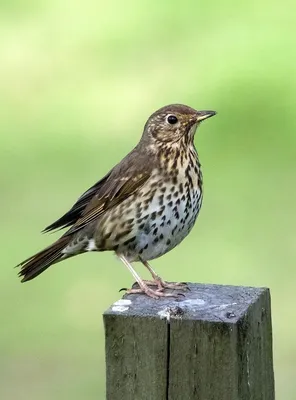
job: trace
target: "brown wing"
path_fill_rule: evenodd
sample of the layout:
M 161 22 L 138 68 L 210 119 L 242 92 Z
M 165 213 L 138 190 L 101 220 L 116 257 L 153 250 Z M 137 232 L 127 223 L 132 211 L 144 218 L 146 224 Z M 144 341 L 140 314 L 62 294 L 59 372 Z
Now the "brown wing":
M 125 171 L 124 175 L 120 170 L 116 173 L 112 174 L 106 182 L 101 191 L 94 196 L 82 214 L 82 216 L 65 235 L 71 234 L 81 229 L 100 216 L 107 210 L 118 204 L 140 189 L 143 185 L 151 176 L 150 171 L 139 171 L 135 172 L 134 170 Z
M 111 170 L 108 174 L 99 181 L 93 185 L 93 186 L 80 196 L 76 202 L 69 211 L 56 221 L 51 224 L 45 228 L 42 232 L 48 232 L 57 229 L 62 229 L 70 226 L 74 224 L 82 215 L 85 209 L 93 197 L 98 193 L 109 177 L 112 171 Z
M 141 188 L 146 181 L 150 178 L 154 160 L 150 159 L 147 166 L 147 153 L 140 151 L 137 147 L 131 152 L 104 177 L 82 195 L 67 213 L 44 230 L 46 232 L 50 231 L 54 229 L 67 227 L 73 225 L 63 236 L 69 235 L 81 229 L 89 223 L 104 213 L 105 211 L 118 204 Z

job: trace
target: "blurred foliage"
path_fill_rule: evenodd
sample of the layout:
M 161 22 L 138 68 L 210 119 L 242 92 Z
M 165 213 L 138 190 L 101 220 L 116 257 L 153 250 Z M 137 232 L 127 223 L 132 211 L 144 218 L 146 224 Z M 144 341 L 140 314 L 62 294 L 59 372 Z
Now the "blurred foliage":
M 169 280 L 193 281 L 270 287 L 272 292 L 274 347 L 277 399 L 291 400 L 296 390 L 295 253 L 296 156 L 295 119 L 296 62 L 295 45 L 295 1 L 278 2 L 262 0 L 239 3 L 233 0 L 218 2 L 136 0 L 102 2 L 87 0 L 80 2 L 53 0 L 36 1 L 1 0 L 0 7 L 0 144 L 1 222 L 2 266 L 1 270 L 0 397 L 6 399 L 104 399 L 104 352 L 102 312 L 120 296 L 116 290 L 132 285 L 132 277 L 110 253 L 82 255 L 53 267 L 36 280 L 24 285 L 19 284 L 14 265 L 52 241 L 56 235 L 40 235 L 39 231 L 67 210 L 81 193 L 96 181 L 137 143 L 147 117 L 160 106 L 175 102 L 184 103 L 196 108 L 218 110 L 218 116 L 203 124 L 195 138 L 204 170 L 205 192 L 203 209 L 193 232 L 177 249 L 153 263 L 160 275 Z

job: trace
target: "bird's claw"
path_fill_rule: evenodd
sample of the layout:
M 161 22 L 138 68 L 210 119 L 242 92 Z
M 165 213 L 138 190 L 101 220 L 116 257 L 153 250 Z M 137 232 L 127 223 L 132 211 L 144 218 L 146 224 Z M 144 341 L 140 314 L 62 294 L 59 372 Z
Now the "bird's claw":
M 150 281 L 152 280 L 146 281 L 147 280 L 144 281 L 146 285 L 157 286 L 159 291 L 163 291 L 164 289 L 183 290 L 181 291 L 190 290 L 186 282 L 172 282 L 170 283 L 165 281 L 158 277 L 154 279 L 156 280 Z
M 154 290 L 145 285 L 143 288 L 139 288 L 123 289 L 126 290 L 126 294 L 145 294 L 150 297 L 155 299 L 159 299 L 161 297 L 165 297 L 178 298 L 179 294 L 169 293 L 165 293 L 164 294 L 163 289 L 160 289 Z

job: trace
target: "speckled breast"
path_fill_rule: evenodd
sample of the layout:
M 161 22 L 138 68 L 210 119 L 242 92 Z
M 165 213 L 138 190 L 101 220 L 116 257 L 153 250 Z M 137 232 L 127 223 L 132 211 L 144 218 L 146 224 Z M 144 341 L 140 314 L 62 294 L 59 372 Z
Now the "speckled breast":
M 123 254 L 129 261 L 150 260 L 159 257 L 169 251 L 177 245 L 188 235 L 194 224 L 202 203 L 202 176 L 196 150 L 192 148 L 188 153 L 171 159 L 171 164 L 164 164 L 154 170 L 149 180 L 135 193 L 106 213 L 97 223 L 95 245 L 98 250 L 113 250 L 119 254 Z
M 184 173 L 178 177 L 179 179 L 166 182 L 157 181 L 157 176 L 151 180 L 151 186 L 147 185 L 142 191 L 137 199 L 133 199 L 135 203 L 134 212 L 125 216 L 132 223 L 133 228 L 129 234 L 117 245 L 115 250 L 125 255 L 130 261 L 145 260 L 150 260 L 159 257 L 169 251 L 177 245 L 188 235 L 194 224 L 200 209 L 202 202 L 202 189 L 200 184 L 201 180 L 197 176 L 193 176 L 194 172 L 193 170 L 189 180 Z

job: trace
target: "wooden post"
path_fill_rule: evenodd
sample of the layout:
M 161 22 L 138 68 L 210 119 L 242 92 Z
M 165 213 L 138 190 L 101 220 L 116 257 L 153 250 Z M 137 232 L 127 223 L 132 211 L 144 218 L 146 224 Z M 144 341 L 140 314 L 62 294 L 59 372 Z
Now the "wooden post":
M 274 383 L 272 349 L 272 334 L 270 296 L 268 288 L 260 288 L 193 284 L 188 284 L 190 290 L 176 300 L 171 298 L 155 300 L 143 295 L 128 295 L 111 306 L 104 314 L 106 352 L 107 400 L 274 400 Z

